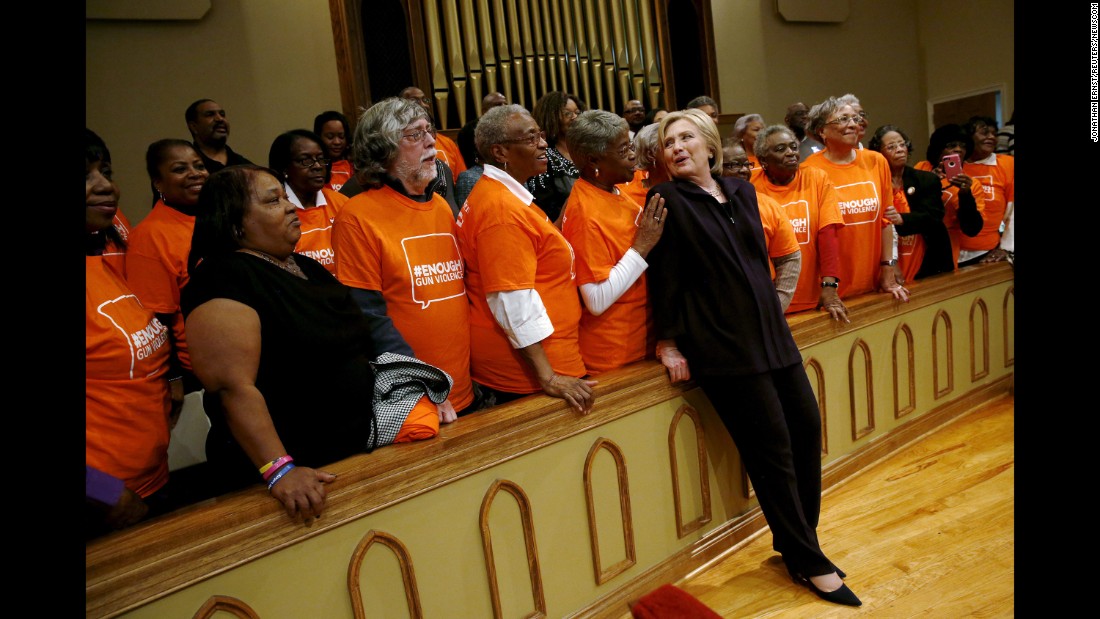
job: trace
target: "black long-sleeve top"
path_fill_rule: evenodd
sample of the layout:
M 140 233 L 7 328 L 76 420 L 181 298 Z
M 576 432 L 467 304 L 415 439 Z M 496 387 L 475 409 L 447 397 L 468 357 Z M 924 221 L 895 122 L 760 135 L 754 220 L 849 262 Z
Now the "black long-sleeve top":
M 741 375 L 761 373 L 802 362 L 801 356 L 785 319 L 772 281 L 755 188 L 750 183 L 734 177 L 715 178 L 729 201 L 723 205 L 694 183 L 678 180 L 663 183 L 651 189 L 646 200 L 656 192 L 666 199 L 667 219 L 661 239 L 649 255 L 648 285 L 658 339 L 674 339 L 694 375 Z
M 920 234 L 924 240 L 925 252 L 921 265 L 915 277 L 919 279 L 940 273 L 953 271 L 954 267 L 950 238 L 944 222 L 945 209 L 941 196 L 941 183 L 939 177 L 933 173 L 906 166 L 902 173 L 903 185 L 910 212 L 901 214 L 903 224 L 895 227 L 899 236 Z

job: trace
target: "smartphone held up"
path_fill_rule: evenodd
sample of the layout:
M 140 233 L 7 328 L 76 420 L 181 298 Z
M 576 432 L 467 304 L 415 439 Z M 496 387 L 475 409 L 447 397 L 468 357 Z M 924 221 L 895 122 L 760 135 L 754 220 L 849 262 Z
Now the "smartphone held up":
M 962 172 L 962 162 L 959 154 L 955 153 L 942 156 L 942 167 L 946 180 L 951 181 L 956 176 Z

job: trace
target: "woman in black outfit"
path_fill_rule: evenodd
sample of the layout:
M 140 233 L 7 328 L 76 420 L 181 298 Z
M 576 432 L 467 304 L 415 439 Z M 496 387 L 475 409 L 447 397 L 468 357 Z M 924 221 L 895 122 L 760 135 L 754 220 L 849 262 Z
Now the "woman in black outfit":
M 723 147 L 716 126 L 704 112 L 693 109 L 669 113 L 659 127 L 665 165 L 672 179 L 651 189 L 646 199 L 657 193 L 666 199 L 668 221 L 662 238 L 649 255 L 650 298 L 658 337 L 657 355 L 669 371 L 672 383 L 695 378 L 734 439 L 773 535 L 773 547 L 780 552 L 793 579 L 827 601 L 855 606 L 862 603 L 842 581 L 843 575 L 822 552 L 816 535 L 821 497 L 821 437 L 819 409 L 774 288 L 755 191 L 751 184 L 736 177 L 721 177 Z

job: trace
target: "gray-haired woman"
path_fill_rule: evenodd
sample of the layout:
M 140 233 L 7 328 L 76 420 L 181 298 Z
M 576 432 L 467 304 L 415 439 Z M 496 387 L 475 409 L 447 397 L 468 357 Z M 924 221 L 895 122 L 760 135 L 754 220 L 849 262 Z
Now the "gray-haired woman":
M 648 266 L 646 257 L 659 240 L 664 227 L 666 210 L 661 196 L 655 194 L 643 209 L 616 186 L 634 178 L 635 148 L 629 137 L 627 122 L 620 116 L 599 109 L 581 113 L 571 127 L 571 144 L 580 175 L 564 208 L 562 232 L 573 248 L 577 262 L 577 281 L 585 307 L 580 324 L 580 348 L 586 367 L 595 374 L 642 360 L 654 351 L 646 284 L 644 274 Z
M 761 165 L 755 153 L 755 146 L 757 135 L 765 126 L 765 122 L 761 114 L 748 114 L 737 119 L 731 132 L 731 136 L 735 142 L 741 145 L 752 164 L 751 176 L 755 177 L 761 173 Z
M 635 169 L 634 179 L 618 188 L 640 206 L 644 206 L 646 195 L 651 187 L 670 179 L 660 154 L 662 149 L 659 143 L 658 124 L 653 122 L 639 130 L 634 137 Z
M 562 398 L 582 414 L 590 410 L 595 400 L 594 381 L 583 380 L 587 372 L 580 353 L 577 333 L 582 310 L 576 289 L 573 250 L 558 229 L 536 205 L 524 182 L 547 169 L 546 138 L 528 110 L 516 104 L 495 107 L 482 116 L 475 131 L 475 142 L 485 169 L 462 207 L 457 221 L 459 246 L 466 264 L 466 284 L 470 307 L 471 375 L 477 383 L 488 388 L 497 404 L 542 391 L 548 395 Z

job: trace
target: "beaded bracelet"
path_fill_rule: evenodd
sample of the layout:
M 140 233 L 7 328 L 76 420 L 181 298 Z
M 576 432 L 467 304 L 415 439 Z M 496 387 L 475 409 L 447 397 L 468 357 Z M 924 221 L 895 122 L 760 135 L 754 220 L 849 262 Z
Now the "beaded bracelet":
M 268 483 L 268 490 L 270 491 L 275 484 L 292 469 L 296 468 L 295 464 L 290 463 L 282 467 L 271 479 Z
M 266 482 L 281 466 L 294 461 L 292 457 L 288 455 L 284 455 L 266 464 L 258 470 Z

